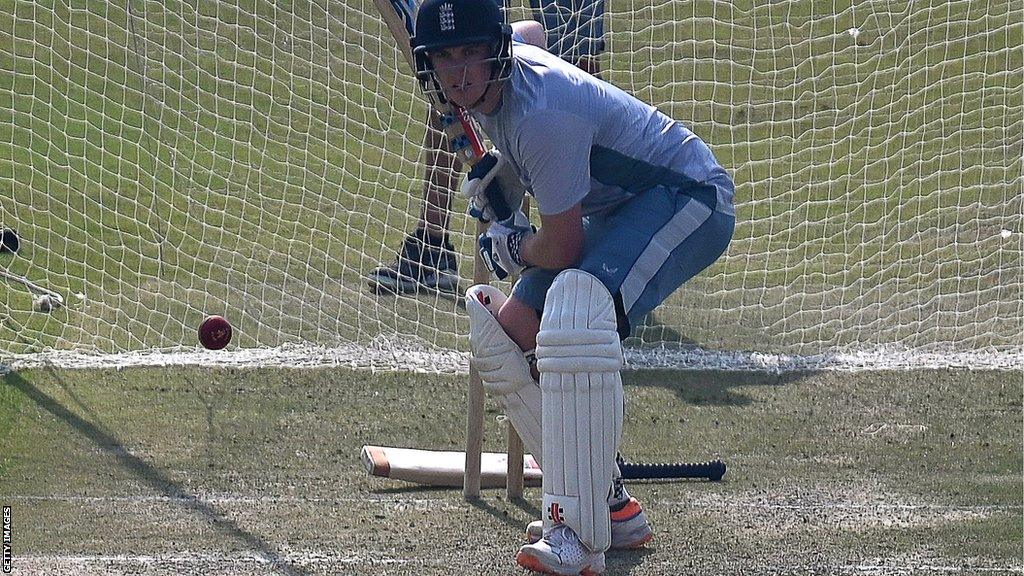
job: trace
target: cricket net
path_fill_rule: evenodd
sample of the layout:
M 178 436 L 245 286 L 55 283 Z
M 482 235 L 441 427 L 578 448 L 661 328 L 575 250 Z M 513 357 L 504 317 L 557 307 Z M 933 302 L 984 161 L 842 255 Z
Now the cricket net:
M 0 254 L 0 358 L 64 357 L 82 363 L 137 357 L 169 359 L 197 350 L 195 329 L 206 314 L 222 314 L 235 325 L 234 355 L 196 355 L 219 362 L 270 357 L 437 371 L 464 365 L 468 324 L 458 298 L 437 293 L 395 297 L 367 291 L 364 275 L 390 260 L 420 214 L 425 103 L 371 1 L 279 3 L 268 0 L 55 2 L 15 1 L 0 16 L 0 226 L 16 229 L 22 240 L 18 254 Z M 624 0 L 607 3 L 605 77 L 695 129 L 735 177 L 738 221 L 734 241 L 721 261 L 670 297 L 627 342 L 633 365 L 784 365 L 794 358 L 810 359 L 810 366 L 924 362 L 1022 366 L 1024 331 L 1022 172 L 1024 125 L 1022 14 L 1018 2 L 764 1 L 738 3 Z M 474 228 L 456 199 L 451 233 L 466 286 L 469 282 Z M 63 296 L 65 305 L 49 313 L 32 311 L 32 290 L 22 279 Z M 511 19 L 530 17 L 526 6 L 512 5 Z

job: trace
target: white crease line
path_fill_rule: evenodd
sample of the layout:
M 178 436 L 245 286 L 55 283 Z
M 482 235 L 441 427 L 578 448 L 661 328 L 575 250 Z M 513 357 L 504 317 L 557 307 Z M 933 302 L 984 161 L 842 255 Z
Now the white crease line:
M 90 496 L 68 495 L 0 495 L 0 502 L 35 502 L 92 503 L 189 503 L 198 502 L 211 504 L 373 504 L 426 506 L 436 504 L 453 508 L 462 508 L 467 506 L 461 498 L 413 498 L 364 496 L 348 498 L 323 498 L 292 496 L 257 496 L 225 495 L 185 497 L 156 495 L 148 496 Z M 967 505 L 867 503 L 863 504 L 847 503 L 810 503 L 804 504 L 729 502 L 721 499 L 669 500 L 647 499 L 652 505 L 691 508 L 790 510 L 893 510 L 920 511 L 1024 511 L 1024 505 Z
M 793 504 L 706 502 L 656 501 L 657 505 L 667 505 L 694 508 L 734 508 L 780 510 L 815 510 L 819 509 L 834 510 L 904 510 L 913 511 L 917 510 L 936 511 L 1017 511 L 1024 510 L 1024 505 L 970 505 L 964 506 L 928 504 L 919 505 L 903 504 L 861 504 L 839 503 L 805 504 Z
M 421 505 L 438 503 L 442 505 L 446 503 L 460 505 L 465 501 L 460 499 L 398 498 L 376 498 L 369 496 L 346 498 L 312 498 L 293 496 L 204 496 L 198 495 L 193 497 L 156 495 L 148 496 L 90 496 L 68 495 L 0 495 L 0 502 L 31 501 L 77 503 L 189 503 L 198 502 L 212 504 L 343 504 L 359 503 L 363 504 L 372 503 Z
M 17 556 L 14 560 L 16 564 L 31 563 L 59 564 L 64 563 L 87 564 L 100 563 L 143 564 L 145 565 L 208 563 L 277 565 L 286 563 L 291 564 L 319 564 L 324 563 L 339 564 L 408 564 L 414 562 L 410 560 L 376 556 L 369 551 L 363 556 L 341 556 L 323 552 L 295 552 L 283 554 L 275 558 L 264 554 L 245 553 L 227 554 L 192 552 L 177 554 L 145 555 L 36 555 Z
M 968 564 L 956 566 L 928 564 L 911 564 L 907 565 L 893 564 L 855 564 L 853 565 L 833 565 L 827 567 L 829 573 L 853 572 L 860 574 L 871 574 L 875 573 L 884 575 L 926 573 L 936 572 L 942 573 L 982 572 L 1001 573 L 1024 573 L 1024 566 L 979 566 Z M 787 569 L 814 572 L 820 571 L 824 566 L 806 565 L 783 567 Z

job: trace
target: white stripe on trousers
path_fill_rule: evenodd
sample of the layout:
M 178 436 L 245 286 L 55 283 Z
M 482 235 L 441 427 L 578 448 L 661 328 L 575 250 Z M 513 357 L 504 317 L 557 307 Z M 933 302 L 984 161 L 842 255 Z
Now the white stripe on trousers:
M 627 274 L 620 288 L 624 309 L 628 313 L 639 299 L 650 282 L 667 261 L 671 253 L 711 216 L 712 210 L 700 202 L 692 199 L 659 230 L 655 234 Z

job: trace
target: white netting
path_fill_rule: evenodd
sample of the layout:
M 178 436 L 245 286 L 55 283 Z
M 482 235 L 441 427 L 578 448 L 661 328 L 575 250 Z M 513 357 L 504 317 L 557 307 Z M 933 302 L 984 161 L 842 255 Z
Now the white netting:
M 407 349 L 464 352 L 467 323 L 455 297 L 373 295 L 362 277 L 380 262 L 389 262 L 419 214 L 423 171 L 420 164 L 426 106 L 371 1 L 283 3 L 269 1 L 162 1 L 93 3 L 17 1 L 0 15 L 0 223 L 19 231 L 22 251 L 0 256 L 0 357 L 48 350 L 115 354 L 196 346 L 195 329 L 205 314 L 223 314 L 234 323 L 238 348 L 274 348 L 286 344 L 362 352 L 393 340 L 396 359 Z M 708 350 L 835 357 L 891 347 L 902 354 L 993 353 L 1019 359 L 1024 340 L 1022 257 L 1022 142 L 1024 138 L 1024 30 L 1020 2 L 815 2 L 811 0 L 743 3 L 622 0 L 607 3 L 605 77 L 691 126 L 708 141 L 737 181 L 738 227 L 727 256 L 656 310 L 630 343 L 638 361 L 659 364 L 665 350 L 697 345 Z M 32 296 L 20 277 L 63 296 L 67 305 L 49 314 L 32 311 Z M 452 234 L 468 284 L 473 224 L 456 214 Z M 373 366 L 388 366 L 388 354 L 373 353 Z

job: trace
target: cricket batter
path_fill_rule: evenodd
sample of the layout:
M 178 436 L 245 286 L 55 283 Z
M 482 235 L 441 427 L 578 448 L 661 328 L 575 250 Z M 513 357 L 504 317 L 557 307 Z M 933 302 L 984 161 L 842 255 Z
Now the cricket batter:
M 425 290 L 452 293 L 459 289 L 459 275 L 456 256 L 448 235 L 452 191 L 458 187 L 457 175 L 461 170 L 461 163 L 446 149 L 438 114 L 431 113 L 424 141 L 425 159 L 424 198 L 416 230 L 406 236 L 394 262 L 376 267 L 367 276 L 368 285 L 373 292 L 404 294 Z M 518 41 L 548 48 L 552 53 L 590 73 L 598 75 L 600 71 L 598 58 L 604 49 L 604 0 L 529 0 L 536 21 L 512 22 L 513 38 Z M 499 7 L 503 0 L 496 0 Z
M 476 0 L 425 0 L 418 12 L 412 46 L 422 88 L 471 111 L 498 151 L 487 174 L 471 173 L 462 190 L 472 195 L 476 213 L 494 219 L 483 192 L 498 183 L 510 206 L 520 206 L 523 192 L 535 196 L 541 226 L 535 229 L 521 211 L 504 221 L 494 221 L 479 241 L 479 251 L 496 277 L 520 276 L 507 300 L 495 287 L 475 286 L 467 292 L 473 359 L 487 390 L 500 400 L 528 449 L 543 458 L 543 526 L 540 540 L 522 547 L 515 558 L 520 565 L 538 572 L 562 575 L 594 575 L 604 573 L 607 548 L 642 546 L 653 534 L 641 507 L 616 480 L 615 455 L 620 442 L 623 422 L 622 338 L 672 292 L 723 254 L 734 230 L 733 183 L 705 143 L 688 128 L 628 94 L 537 47 L 513 42 L 511 30 L 495 3 Z

